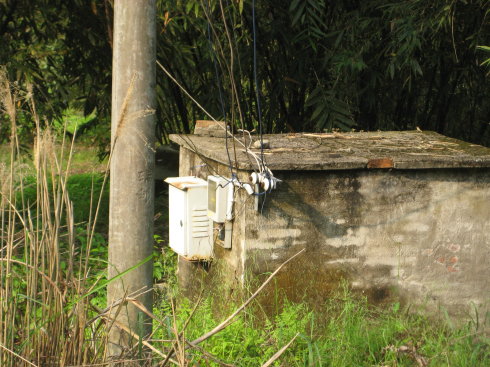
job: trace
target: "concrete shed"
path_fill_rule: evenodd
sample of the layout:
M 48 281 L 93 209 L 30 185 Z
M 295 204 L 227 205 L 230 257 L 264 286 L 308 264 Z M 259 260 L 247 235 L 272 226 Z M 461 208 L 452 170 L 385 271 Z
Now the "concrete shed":
M 249 275 L 271 272 L 292 255 L 305 247 L 305 252 L 278 275 L 276 283 L 292 300 L 307 299 L 321 304 L 344 278 L 354 290 L 364 293 L 374 302 L 384 302 L 396 299 L 430 308 L 443 306 L 452 313 L 463 313 L 476 310 L 481 314 L 488 312 L 490 297 L 490 149 L 445 137 L 434 132 L 406 131 L 400 132 L 303 133 L 264 136 L 270 146 L 263 151 L 267 165 L 281 181 L 277 188 L 261 198 L 260 209 L 256 211 L 255 198 L 242 190 L 237 190 L 232 231 L 232 248 L 224 249 L 216 239 L 212 267 L 219 267 L 220 271 L 210 272 L 211 284 L 223 283 L 232 288 L 244 283 Z M 229 160 L 223 137 L 191 135 L 172 135 L 171 140 L 180 145 L 180 176 L 197 176 L 204 179 L 213 172 L 230 178 Z M 239 180 L 247 182 L 255 164 L 242 147 L 228 141 L 233 169 L 237 171 Z M 179 259 L 179 280 L 187 289 L 197 282 L 199 264 Z M 251 149 L 259 155 L 261 149 Z

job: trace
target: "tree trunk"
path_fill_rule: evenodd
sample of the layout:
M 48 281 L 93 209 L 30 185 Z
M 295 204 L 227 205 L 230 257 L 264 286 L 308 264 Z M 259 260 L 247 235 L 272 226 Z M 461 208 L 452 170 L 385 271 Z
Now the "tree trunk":
M 155 0 L 114 0 L 113 67 L 111 137 L 112 153 L 110 167 L 109 265 L 107 275 L 111 278 L 133 267 L 152 254 L 153 236 L 154 190 L 153 172 L 154 168 L 155 113 L 156 15 Z M 151 322 L 145 317 L 141 317 L 137 308 L 129 303 L 120 307 L 115 306 L 110 315 L 116 319 L 109 332 L 108 356 L 114 358 L 124 353 L 126 349 L 138 342 L 116 325 L 124 325 L 137 335 L 147 336 L 151 331 Z M 136 293 L 147 292 L 137 298 L 149 309 L 152 309 L 152 261 L 148 261 L 108 285 L 108 307 L 125 296 Z

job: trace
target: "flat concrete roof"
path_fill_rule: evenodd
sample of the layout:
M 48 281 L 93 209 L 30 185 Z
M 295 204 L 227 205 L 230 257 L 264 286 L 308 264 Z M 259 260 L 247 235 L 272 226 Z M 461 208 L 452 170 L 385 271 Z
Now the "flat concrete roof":
M 386 132 L 313 133 L 303 133 L 264 135 L 263 139 L 269 141 L 269 148 L 264 150 L 264 158 L 270 170 L 333 170 L 356 169 L 421 169 L 444 168 L 481 168 L 490 167 L 490 148 L 477 145 L 446 137 L 431 131 L 390 131 Z M 176 143 L 206 158 L 228 165 L 228 157 L 226 153 L 224 137 L 172 134 L 169 138 Z M 236 162 L 232 139 L 227 139 L 233 166 L 245 170 L 256 168 L 255 161 L 246 152 L 243 146 L 235 142 Z M 249 149 L 260 156 L 260 148 Z M 252 135 L 252 144 L 259 139 L 258 136 Z M 238 138 L 243 142 L 243 136 L 239 133 Z

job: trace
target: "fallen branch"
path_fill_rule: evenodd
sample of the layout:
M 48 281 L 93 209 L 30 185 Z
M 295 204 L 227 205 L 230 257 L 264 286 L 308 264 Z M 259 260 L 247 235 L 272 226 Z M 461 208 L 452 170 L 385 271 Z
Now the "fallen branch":
M 207 333 L 191 342 L 191 344 L 197 345 L 224 329 L 231 321 L 234 318 L 248 305 L 251 301 L 257 297 L 257 296 L 265 287 L 280 270 L 288 263 L 296 257 L 305 251 L 305 249 L 303 249 L 291 257 L 279 266 L 267 279 L 252 295 L 248 300 L 244 303 L 232 314 L 225 320 L 223 322 Z
M 36 367 L 38 366 L 34 364 L 29 361 L 20 355 L 16 353 L 10 349 L 1 344 L 0 343 L 0 347 L 5 350 L 9 353 L 23 361 L 30 365 L 34 367 Z
M 225 367 L 236 367 L 236 365 L 227 363 L 219 359 L 215 356 L 205 350 L 199 346 L 193 344 L 187 340 L 186 341 L 186 342 L 190 347 L 195 349 L 202 353 L 205 357 Z
M 265 363 L 260 367 L 268 367 L 282 355 L 289 347 L 292 344 L 299 334 L 298 332 L 289 342 L 278 351 Z
M 133 332 L 127 327 L 109 316 L 106 315 L 102 317 L 105 318 L 112 322 L 112 324 L 123 330 L 129 335 L 133 338 L 137 340 L 140 340 L 140 336 L 137 334 Z M 167 355 L 164 354 L 145 340 L 141 340 L 142 344 L 163 358 L 167 358 Z M 178 366 L 178 362 L 172 359 L 168 360 Z

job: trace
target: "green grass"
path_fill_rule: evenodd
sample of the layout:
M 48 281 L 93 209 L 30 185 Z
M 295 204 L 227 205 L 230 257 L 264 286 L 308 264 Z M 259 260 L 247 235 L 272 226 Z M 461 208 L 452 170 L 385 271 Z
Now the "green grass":
M 69 174 L 92 173 L 104 173 L 107 169 L 107 158 L 101 161 L 97 154 L 98 147 L 89 144 L 79 145 L 77 144 L 73 150 L 69 170 Z M 26 146 L 19 156 L 17 156 L 14 162 L 14 166 L 18 172 L 17 176 L 22 177 L 35 174 L 35 170 L 31 151 L 33 147 Z M 0 147 L 0 165 L 2 165 L 6 168 L 10 168 L 11 158 L 11 154 L 9 144 L 2 144 Z M 64 146 L 65 152 L 63 156 L 58 157 L 62 164 L 63 169 L 66 169 L 68 162 L 67 150 L 69 150 L 70 146 Z M 58 153 L 61 149 L 61 143 L 57 143 L 55 148 Z
M 108 168 L 107 162 L 107 158 L 101 161 L 97 155 L 98 147 L 88 144 L 81 145 L 77 144 L 74 148 L 72 158 L 70 165 L 70 174 L 91 173 L 95 172 L 100 173 L 104 173 Z
M 342 292 L 336 294 L 326 303 L 321 311 L 312 311 L 304 304 L 285 303 L 275 315 L 264 318 L 257 315 L 259 307 L 241 314 L 234 323 L 202 344 L 205 350 L 221 360 L 239 366 L 260 366 L 298 333 L 297 338 L 276 363 L 275 366 L 329 366 L 333 367 L 368 366 L 420 366 L 422 362 L 430 366 L 490 366 L 490 340 L 482 334 L 482 329 L 472 323 L 456 328 L 443 321 L 431 319 L 401 310 L 397 303 L 388 309 L 379 309 L 369 305 L 364 298 L 356 298 L 345 287 Z M 234 307 L 207 297 L 193 316 L 185 332 L 186 339 L 192 340 L 210 330 L 222 320 L 215 315 L 233 311 Z M 173 337 L 170 316 L 173 312 L 168 302 L 164 301 L 157 311 L 167 324 L 154 323 L 155 332 L 163 339 Z M 178 329 L 181 330 L 193 307 L 190 301 L 182 301 L 176 312 Z M 198 351 L 189 352 L 188 359 L 196 365 L 220 366 Z
M 88 223 L 93 223 L 100 194 L 103 188 L 103 190 L 99 208 L 97 222 L 97 228 L 100 232 L 104 232 L 108 227 L 109 184 L 108 179 L 104 186 L 104 175 L 97 173 L 83 173 L 69 176 L 66 182 L 66 187 L 69 197 L 73 204 L 74 223 L 82 227 Z M 23 179 L 23 188 L 22 195 L 28 206 L 33 207 L 37 199 L 37 190 L 36 177 L 32 176 L 28 176 Z M 51 179 L 48 179 L 48 186 L 49 192 L 52 196 L 52 184 Z M 17 202 L 21 202 L 21 192 L 18 192 Z

